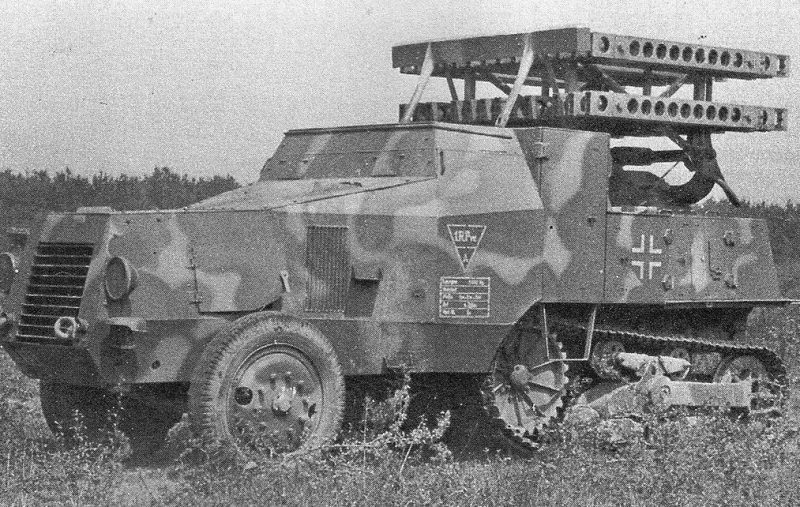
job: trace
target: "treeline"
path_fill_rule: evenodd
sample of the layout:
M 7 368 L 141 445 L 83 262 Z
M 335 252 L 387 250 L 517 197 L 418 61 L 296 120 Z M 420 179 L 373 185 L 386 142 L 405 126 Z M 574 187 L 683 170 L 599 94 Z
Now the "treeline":
M 110 206 L 117 210 L 166 209 L 179 208 L 220 193 L 240 187 L 239 183 L 231 176 L 206 178 L 190 178 L 186 175 L 180 175 L 165 167 L 155 168 L 152 174 L 143 177 L 123 175 L 113 177 L 103 172 L 89 177 L 76 174 L 69 169 L 51 174 L 45 171 L 21 174 L 7 170 L 0 173 L 0 212 L 4 216 L 25 216 L 40 210 L 53 211 L 72 211 L 82 206 Z
M 728 202 L 707 201 L 700 209 L 705 212 L 716 214 L 766 219 L 768 223 L 770 232 L 770 239 L 775 261 L 779 264 L 783 264 L 793 261 L 800 261 L 800 204 L 789 201 L 784 204 L 769 204 L 763 201 L 758 203 L 744 202 L 740 208 L 733 208 Z
M 784 204 L 778 204 L 762 202 L 756 203 L 744 202 L 740 208 L 735 208 L 724 202 L 709 201 L 700 206 L 700 211 L 716 214 L 739 216 L 764 219 L 768 222 L 770 239 L 773 255 L 773 259 L 777 267 L 779 281 L 782 295 L 793 298 L 800 298 L 800 203 L 788 201 Z
M 69 169 L 52 174 L 42 171 L 21 174 L 6 170 L 0 173 L 0 224 L 3 234 L 8 226 L 27 227 L 38 215 L 51 211 L 73 211 L 82 206 L 109 206 L 117 210 L 166 209 L 180 208 L 220 193 L 237 188 L 239 184 L 232 176 L 205 178 L 196 178 L 178 174 L 166 167 L 155 168 L 152 174 L 143 177 L 123 175 L 113 177 L 105 173 L 99 173 L 88 177 L 76 174 Z

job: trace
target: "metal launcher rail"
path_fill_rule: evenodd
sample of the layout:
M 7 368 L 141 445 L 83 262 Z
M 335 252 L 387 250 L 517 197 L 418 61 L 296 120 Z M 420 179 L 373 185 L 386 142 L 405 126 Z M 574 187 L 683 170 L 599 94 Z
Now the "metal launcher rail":
M 516 127 L 551 126 L 606 132 L 619 136 L 670 136 L 730 131 L 778 131 L 787 129 L 786 109 L 713 101 L 713 82 L 728 79 L 752 80 L 789 76 L 790 58 L 785 55 L 595 32 L 585 28 L 565 28 L 537 32 L 401 45 L 393 48 L 393 66 L 403 73 L 421 75 L 411 102 L 400 106 L 401 121 L 436 121 Z M 420 103 L 422 93 L 430 77 L 444 77 L 449 86 L 452 101 Z M 475 84 L 479 81 L 491 83 L 507 95 L 499 98 L 475 98 Z M 685 85 L 693 86 L 692 100 L 673 98 L 674 94 Z M 541 95 L 521 95 L 522 86 L 540 86 Z M 459 98 L 455 83 L 456 78 L 463 80 L 463 95 Z M 640 88 L 642 93 L 629 93 L 626 87 Z M 663 87 L 656 96 L 653 87 Z

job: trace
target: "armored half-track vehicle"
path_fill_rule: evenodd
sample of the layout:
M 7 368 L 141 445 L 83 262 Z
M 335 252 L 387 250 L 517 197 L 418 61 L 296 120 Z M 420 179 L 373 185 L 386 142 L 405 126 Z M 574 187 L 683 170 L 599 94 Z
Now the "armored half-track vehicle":
M 77 410 L 89 431 L 100 430 L 113 410 L 135 448 L 151 449 L 186 411 L 195 432 L 247 453 L 261 436 L 291 451 L 319 446 L 337 433 L 345 406 L 345 379 L 372 379 L 401 366 L 420 374 L 484 375 L 483 397 L 487 410 L 511 440 L 533 447 L 540 432 L 569 403 L 580 403 L 614 416 L 640 404 L 725 406 L 764 411 L 778 404 L 786 371 L 774 352 L 742 342 L 748 315 L 755 307 L 783 305 L 764 220 L 700 215 L 691 208 L 719 185 L 734 206 L 739 202 L 720 170 L 712 144 L 714 133 L 779 131 L 788 128 L 785 109 L 712 101 L 714 83 L 723 80 L 758 80 L 789 75 L 788 56 L 595 32 L 582 27 L 413 44 L 393 47 L 393 66 L 420 79 L 409 101 L 399 107 L 399 123 L 289 131 L 255 183 L 178 210 L 119 212 L 104 207 L 52 214 L 32 232 L 24 250 L 3 254 L 2 344 L 26 375 L 40 379 L 42 408 L 50 427 L 68 434 L 71 417 Z M 422 94 L 433 77 L 445 80 L 450 100 L 422 103 Z M 690 177 L 676 184 L 654 170 L 664 164 L 682 165 Z M 475 91 L 493 86 L 504 95 L 480 99 Z M 645 146 L 652 139 L 674 141 L 674 149 Z

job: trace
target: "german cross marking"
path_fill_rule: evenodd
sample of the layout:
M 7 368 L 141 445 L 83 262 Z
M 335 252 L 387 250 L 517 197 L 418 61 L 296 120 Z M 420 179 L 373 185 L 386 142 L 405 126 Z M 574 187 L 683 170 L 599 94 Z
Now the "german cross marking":
M 659 248 L 655 248 L 655 242 L 653 234 L 649 235 L 649 248 L 646 250 L 645 236 L 643 233 L 640 238 L 640 245 L 631 248 L 632 254 L 640 254 L 645 256 L 644 260 L 632 260 L 630 264 L 639 269 L 638 277 L 641 281 L 645 279 L 645 270 L 647 273 L 647 279 L 652 281 L 653 277 L 654 269 L 661 268 L 662 262 L 658 260 L 649 260 L 648 256 L 662 255 L 663 251 Z

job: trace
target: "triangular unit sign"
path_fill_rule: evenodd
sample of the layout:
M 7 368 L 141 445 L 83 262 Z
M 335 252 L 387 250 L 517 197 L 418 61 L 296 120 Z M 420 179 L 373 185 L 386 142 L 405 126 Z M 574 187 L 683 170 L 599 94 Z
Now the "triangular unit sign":
M 449 224 L 447 225 L 450 236 L 462 265 L 464 271 L 466 271 L 470 261 L 475 253 L 480 243 L 486 228 L 486 225 L 469 225 Z

